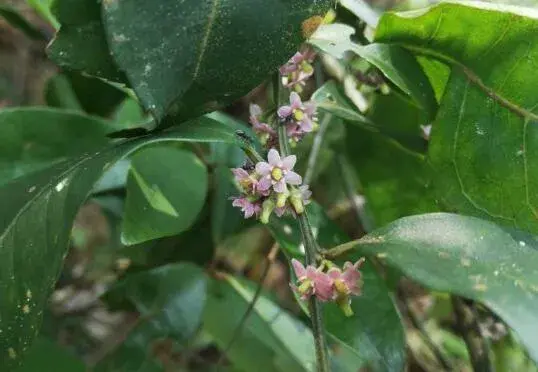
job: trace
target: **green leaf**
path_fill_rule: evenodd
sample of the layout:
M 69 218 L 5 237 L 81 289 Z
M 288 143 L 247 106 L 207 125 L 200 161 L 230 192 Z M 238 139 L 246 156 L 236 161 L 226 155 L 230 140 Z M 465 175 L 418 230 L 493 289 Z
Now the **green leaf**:
M 369 26 L 373 28 L 377 27 L 379 16 L 377 12 L 373 9 L 370 6 L 366 1 L 362 0 L 339 0 L 340 5 L 346 8 L 354 14 L 361 20 L 363 21 Z
M 0 17 L 4 18 L 10 25 L 22 31 L 25 35 L 34 40 L 46 40 L 42 32 L 30 23 L 20 14 L 13 8 L 9 6 L 5 5 L 0 5 Z
M 6 185 L 0 187 L 0 202 L 2 209 L 0 216 L 0 280 L 3 295 L 0 311 L 2 337 L 0 337 L 0 357 L 5 363 L 5 371 L 12 371 L 20 362 L 23 355 L 35 336 L 40 324 L 42 311 L 59 272 L 68 244 L 72 222 L 79 208 L 94 185 L 104 172 L 113 166 L 115 162 L 145 145 L 166 141 L 191 142 L 217 142 L 238 143 L 235 134 L 209 118 L 199 118 L 183 125 L 181 128 L 134 140 L 128 140 L 98 151 L 94 151 L 60 162 L 48 168 L 22 177 Z M 7 353 L 11 347 L 15 352 L 15 359 Z
M 155 351 L 159 342 L 172 341 L 175 345 L 185 346 L 196 332 L 200 326 L 207 295 L 207 278 L 202 270 L 194 265 L 182 263 L 168 265 L 149 271 L 132 274 L 112 288 L 105 296 L 115 304 L 128 302 L 133 305 L 140 314 L 140 319 L 120 347 L 97 365 L 96 370 L 100 372 L 111 371 L 117 372 L 146 371 L 163 371 Z
M 333 24 L 329 25 L 322 25 L 308 42 L 337 58 L 343 58 L 346 51 L 350 51 L 356 54 L 376 67 L 394 84 L 406 94 L 433 118 L 437 110 L 437 104 L 433 90 L 428 79 L 413 55 L 401 47 L 392 45 L 374 44 L 364 46 L 351 42 L 351 35 L 356 32 L 352 27 L 342 24 Z
M 57 0 L 53 3 L 52 12 L 61 25 L 53 41 L 48 48 L 48 54 L 51 59 L 60 66 L 68 69 L 82 72 L 112 81 L 122 82 L 126 79 L 116 66 L 110 54 L 100 15 L 100 6 L 98 0 Z
M 0 149 L 0 185 L 30 172 L 45 168 L 55 163 L 66 160 L 68 157 L 102 148 L 109 142 L 106 137 L 107 129 L 107 123 L 99 119 L 72 112 L 45 108 L 14 108 L 0 111 L 0 126 L 2 130 L 2 137 Z
M 345 317 L 340 309 L 333 303 L 329 303 L 324 307 L 326 328 L 330 336 L 341 342 L 356 357 L 376 371 L 399 371 L 404 369 L 405 361 L 405 345 L 403 331 L 399 317 L 392 302 L 388 289 L 373 267 L 367 262 L 362 269 L 364 288 L 363 294 L 353 300 L 352 305 L 355 314 L 351 317 Z M 309 219 L 321 247 L 324 248 L 349 241 L 348 237 L 325 215 L 321 207 L 315 203 L 308 206 Z M 297 222 L 292 218 L 280 219 L 272 218 L 270 227 L 275 239 L 289 256 L 305 261 L 301 250 L 301 235 Z
M 331 0 L 303 0 L 277 1 L 255 0 L 244 1 L 226 0 L 188 0 L 180 2 L 176 0 L 161 0 L 154 2 L 143 0 L 102 2 L 107 38 L 114 57 L 120 68 L 125 71 L 131 84 L 144 106 L 160 119 L 169 113 L 182 119 L 195 116 L 232 102 L 254 88 L 291 57 L 301 42 L 311 34 L 329 8 Z M 159 23 L 161 27 L 155 27 L 155 22 Z
M 143 149 L 132 157 L 131 167 L 127 183 L 127 195 L 124 220 L 122 232 L 122 243 L 131 245 L 162 237 L 176 235 L 188 229 L 197 218 L 204 204 L 207 191 L 208 178 L 206 166 L 193 154 L 168 144 Z
M 360 251 L 350 254 L 357 256 L 364 253 L 377 256 L 415 280 L 435 290 L 452 293 L 481 302 L 493 310 L 514 329 L 528 349 L 533 359 L 538 362 L 538 317 L 536 310 L 538 303 L 538 271 L 535 266 L 538 261 L 538 242 L 535 237 L 512 234 L 492 223 L 475 218 L 441 213 L 437 213 L 403 218 L 366 236 L 357 241 L 344 244 L 340 249 L 352 249 L 356 247 Z
M 250 317 L 243 327 L 243 331 L 235 340 L 227 355 L 234 365 L 245 371 L 250 371 L 254 370 L 262 372 L 285 371 L 310 371 L 314 369 L 315 363 L 314 341 L 311 331 L 302 323 L 262 295 L 257 302 Z M 204 328 L 207 333 L 212 336 L 221 349 L 226 348 L 230 342 L 241 319 L 253 298 L 255 290 L 254 285 L 247 285 L 228 275 L 222 281 L 214 280 L 211 285 L 210 293 L 204 315 Z M 223 321 L 223 314 L 226 314 L 226 321 Z
M 64 349 L 54 342 L 40 336 L 34 343 L 30 349 L 23 365 L 17 369 L 17 372 L 34 372 L 43 370 L 44 366 L 49 370 L 57 372 L 82 372 L 86 371 L 86 366 L 81 360 Z
M 438 208 L 435 196 L 431 186 L 431 176 L 429 167 L 422 154 L 426 148 L 426 141 L 420 137 L 420 124 L 426 123 L 426 115 L 402 95 L 391 94 L 389 95 L 377 95 L 373 101 L 369 118 L 390 130 L 397 128 L 400 133 L 401 142 L 397 142 L 375 133 L 371 133 L 353 126 L 349 126 L 345 138 L 347 156 L 362 185 L 362 190 L 357 190 L 359 194 L 363 194 L 366 198 L 366 206 L 373 216 L 376 225 L 381 226 L 405 216 L 422 213 L 437 212 Z M 404 141 L 408 145 L 406 149 L 400 144 Z M 420 152 L 411 151 L 407 148 L 412 148 Z
M 47 21 L 57 30 L 60 26 L 58 22 L 52 13 L 51 10 L 52 3 L 56 0 L 25 0 L 37 13 L 41 15 L 41 17 Z
M 421 11 L 399 14 L 387 14 L 381 19 L 376 37 L 381 42 L 400 44 L 418 53 L 437 58 L 452 66 L 451 77 L 446 87 L 440 110 L 433 127 L 428 159 L 435 171 L 434 185 L 440 200 L 447 208 L 461 213 L 474 215 L 533 232 L 538 232 L 538 213 L 536 209 L 535 175 L 538 164 L 536 150 L 538 114 L 534 95 L 536 84 L 535 65 L 538 60 L 538 48 L 534 31 L 538 25 L 538 13 L 533 9 L 475 2 L 461 4 L 441 4 Z M 470 35 L 468 30 L 481 30 Z
M 46 102 L 50 106 L 85 111 L 86 113 L 104 117 L 108 117 L 125 98 L 125 93 L 117 88 L 100 79 L 89 77 L 76 72 L 65 72 L 54 76 L 48 81 L 45 92 Z

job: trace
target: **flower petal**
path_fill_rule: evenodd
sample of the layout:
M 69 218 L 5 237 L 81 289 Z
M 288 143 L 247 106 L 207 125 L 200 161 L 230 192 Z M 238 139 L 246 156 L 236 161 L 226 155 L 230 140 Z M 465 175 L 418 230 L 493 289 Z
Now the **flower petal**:
M 268 153 L 268 161 L 270 165 L 275 166 L 279 166 L 281 162 L 281 159 L 278 151 L 274 149 L 270 149 Z
M 249 177 L 249 173 L 245 170 L 242 168 L 232 168 L 231 170 L 237 180 L 241 180 Z
M 258 162 L 255 168 L 257 173 L 262 176 L 266 176 L 269 175 L 273 168 L 274 167 L 265 162 Z
M 278 110 L 277 112 L 279 117 L 282 118 L 286 118 L 292 115 L 293 110 L 292 107 L 285 105 L 287 106 L 281 106 Z
M 264 176 L 264 177 L 260 179 L 256 187 L 257 189 L 258 190 L 263 192 L 264 191 L 269 190 L 272 185 L 272 180 L 271 182 L 270 176 Z
M 297 109 L 301 107 L 302 106 L 302 102 L 300 97 L 298 93 L 294 92 L 293 91 L 290 95 L 290 104 L 292 109 Z
M 291 262 L 295 274 L 298 280 L 302 281 L 302 280 L 306 279 L 306 274 L 307 272 L 303 264 L 299 261 L 295 259 L 292 259 Z
M 313 124 L 310 118 L 306 116 L 305 116 L 301 122 L 300 123 L 301 129 L 305 132 L 307 133 L 312 132 L 313 128 Z
M 285 175 L 284 178 L 287 183 L 291 185 L 300 185 L 302 182 L 302 177 L 298 174 L 292 171 L 288 171 Z
M 259 105 L 255 104 L 250 104 L 249 108 L 249 112 L 251 117 L 259 118 L 262 114 L 262 111 Z
M 283 169 L 290 171 L 294 168 L 294 166 L 296 163 L 297 159 L 295 155 L 290 155 L 282 159 Z
M 327 301 L 331 300 L 334 296 L 334 291 L 333 280 L 326 274 L 318 271 L 315 278 L 314 283 L 314 293 L 320 301 Z
M 278 193 L 283 193 L 288 191 L 287 188 L 287 186 L 284 178 L 283 178 L 277 182 L 273 185 L 273 189 Z

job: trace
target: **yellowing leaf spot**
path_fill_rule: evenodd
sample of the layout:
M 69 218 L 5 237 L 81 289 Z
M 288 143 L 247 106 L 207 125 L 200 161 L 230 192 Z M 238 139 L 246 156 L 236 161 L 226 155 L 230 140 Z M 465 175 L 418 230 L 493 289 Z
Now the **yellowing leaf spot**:
M 27 300 L 31 300 L 32 298 L 32 294 L 31 290 L 28 289 L 26 293 L 26 296 Z
M 30 312 L 30 306 L 28 304 L 24 304 L 26 305 L 23 305 L 22 310 L 24 314 L 29 314 Z
M 488 288 L 486 284 L 481 283 L 477 283 L 476 285 L 475 283 L 474 289 L 477 291 L 483 292 L 487 291 Z
M 11 359 L 16 359 L 17 355 L 15 350 L 13 348 L 9 348 L 8 350 L 8 354 Z
M 466 258 L 462 258 L 461 260 L 461 264 L 463 267 L 467 267 L 471 266 L 471 262 L 470 260 Z
M 448 253 L 446 252 L 439 252 L 439 254 L 438 254 L 440 258 L 442 258 L 446 259 L 450 257 Z
M 310 37 L 316 30 L 323 21 L 323 18 L 320 16 L 313 16 L 302 22 L 301 28 L 303 37 L 306 39 L 310 38 Z
M 385 258 L 387 257 L 387 253 L 378 253 L 376 256 L 381 259 Z

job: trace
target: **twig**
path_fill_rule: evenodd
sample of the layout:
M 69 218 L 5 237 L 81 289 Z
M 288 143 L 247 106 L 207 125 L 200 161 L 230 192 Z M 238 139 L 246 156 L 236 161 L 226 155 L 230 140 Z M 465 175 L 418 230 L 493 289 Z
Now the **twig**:
M 482 337 L 477 317 L 473 310 L 465 303 L 463 299 L 456 296 L 452 296 L 452 302 L 453 308 L 456 318 L 458 329 L 466 344 L 469 352 L 472 366 L 475 372 L 487 372 L 494 371 L 489 356 L 489 345 L 486 340 Z
M 233 334 L 231 339 L 226 347 L 223 351 L 219 359 L 216 364 L 217 371 L 224 361 L 226 356 L 235 342 L 240 336 L 245 326 L 247 321 L 251 315 L 259 298 L 260 298 L 263 288 L 264 283 L 269 273 L 271 267 L 275 260 L 279 250 L 279 245 L 275 243 L 266 257 L 265 262 L 265 266 L 260 279 L 260 282 L 252 299 L 245 313 L 241 319 Z
M 323 321 L 322 310 L 320 302 L 313 296 L 309 299 L 309 311 L 312 324 L 312 328 L 315 344 L 317 372 L 330 372 L 327 345 L 325 337 L 325 331 Z M 305 211 L 297 216 L 299 223 L 303 239 L 303 243 L 305 248 L 305 259 L 306 265 L 317 265 L 317 258 L 319 249 L 313 233 L 305 209 Z M 278 133 L 281 156 L 288 156 L 290 153 L 288 139 L 285 126 L 279 123 L 278 128 Z M 275 105 L 279 107 L 280 101 L 279 89 L 280 85 L 280 76 L 278 72 L 273 79 Z

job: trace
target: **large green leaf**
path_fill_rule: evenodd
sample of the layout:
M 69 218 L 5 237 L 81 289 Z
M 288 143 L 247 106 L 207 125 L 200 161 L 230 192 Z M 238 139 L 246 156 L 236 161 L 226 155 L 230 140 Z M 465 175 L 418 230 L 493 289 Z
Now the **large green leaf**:
M 35 336 L 40 324 L 42 312 L 60 269 L 67 248 L 72 222 L 78 209 L 98 179 L 108 169 L 119 159 L 145 145 L 163 141 L 218 142 L 236 143 L 236 135 L 209 118 L 200 118 L 184 125 L 179 129 L 162 132 L 157 136 L 125 141 L 99 151 L 94 151 L 58 163 L 51 167 L 20 178 L 0 188 L 0 201 L 2 208 L 0 215 L 0 287 L 2 295 L 2 303 L 0 307 L 1 330 L 0 345 L 0 358 L 6 362 L 5 370 L 10 371 L 19 364 L 22 356 Z M 15 354 L 8 354 L 9 349 L 14 350 Z
M 61 25 L 53 41 L 48 48 L 49 57 L 60 66 L 72 70 L 81 71 L 90 75 L 114 81 L 124 81 L 124 75 L 117 68 L 109 52 L 108 46 L 100 16 L 100 6 L 98 0 L 56 0 L 52 7 L 52 12 Z
M 536 311 L 538 304 L 538 271 L 536 267 L 538 260 L 538 243 L 536 238 L 523 234 L 510 232 L 492 223 L 472 217 L 438 213 L 403 218 L 366 236 L 358 241 L 345 244 L 339 249 L 352 249 L 355 245 L 359 251 L 351 254 L 357 256 L 366 253 L 382 258 L 386 263 L 403 271 L 406 275 L 435 290 L 453 293 L 482 302 L 498 314 L 514 329 L 528 349 L 533 359 L 538 361 L 538 315 Z
M 158 238 L 176 235 L 188 229 L 197 218 L 204 204 L 207 191 L 208 177 L 207 170 L 204 164 L 192 153 L 178 148 L 172 144 L 161 144 L 142 149 L 133 156 L 127 183 L 127 194 L 122 233 L 122 240 L 124 244 L 131 245 Z
M 437 110 L 437 104 L 433 90 L 428 79 L 413 55 L 399 46 L 379 44 L 361 45 L 355 43 L 349 38 L 356 32 L 352 27 L 342 24 L 333 24 L 329 25 L 323 25 L 318 29 L 309 42 L 323 51 L 332 55 L 337 58 L 343 58 L 346 52 L 353 52 L 376 67 L 394 84 L 412 99 L 421 108 L 428 113 L 429 117 L 433 118 Z
M 537 81 L 534 77 L 538 60 L 538 37 L 535 31 L 538 26 L 538 12 L 533 9 L 474 2 L 459 4 L 444 3 L 424 10 L 409 13 L 385 15 L 380 22 L 376 37 L 377 41 L 402 45 L 417 53 L 435 57 L 452 66 L 452 75 L 446 87 L 439 114 L 433 126 L 429 156 L 429 160 L 435 170 L 435 184 L 440 199 L 448 209 L 475 215 L 536 233 L 538 229 L 536 185 L 538 122 L 537 107 L 534 93 Z
M 241 335 L 236 339 L 226 355 L 236 366 L 245 371 L 265 371 L 269 372 L 278 371 L 314 371 L 315 362 L 314 341 L 311 331 L 302 323 L 290 315 L 267 298 L 262 295 L 257 302 L 249 319 L 244 325 Z M 204 330 L 211 335 L 221 348 L 226 348 L 234 335 L 235 331 L 253 298 L 255 290 L 254 286 L 244 284 L 231 276 L 226 276 L 225 280 L 213 281 L 204 315 Z M 223 322 L 223 314 L 227 315 Z
M 140 315 L 139 322 L 130 332 L 125 341 L 111 354 L 98 364 L 96 371 L 130 372 L 135 371 L 162 371 L 156 350 L 156 342 L 169 340 L 178 345 L 185 345 L 196 332 L 201 323 L 207 295 L 207 278 L 201 269 L 193 265 L 184 263 L 164 266 L 150 271 L 130 275 L 111 289 L 106 296 L 113 302 L 118 301 L 131 304 L 136 308 Z
M 78 359 L 75 355 L 72 355 L 66 350 L 54 342 L 40 336 L 34 343 L 30 349 L 27 358 L 21 367 L 17 369 L 17 372 L 34 372 L 43 370 L 44 366 L 49 370 L 57 372 L 82 372 L 86 371 L 86 367 L 82 360 Z
M 60 25 L 52 13 L 51 10 L 52 3 L 56 0 L 26 0 L 26 3 L 32 7 L 37 13 L 41 15 L 41 17 L 48 21 L 55 29 L 58 29 Z
M 330 4 L 331 0 L 300 0 L 278 1 L 254 0 L 158 0 L 150 2 L 143 0 L 126 1 L 103 1 L 103 11 L 107 36 L 114 58 L 124 72 L 146 108 L 150 110 L 159 118 L 169 113 L 182 118 L 195 116 L 231 102 L 245 94 L 265 79 L 290 57 L 321 21 Z
M 345 317 L 342 312 L 335 304 L 331 303 L 324 306 L 325 318 L 325 323 L 330 336 L 335 338 L 365 364 L 377 371 L 399 371 L 404 369 L 405 361 L 405 345 L 402 326 L 398 315 L 392 302 L 388 289 L 373 267 L 367 262 L 362 269 L 364 286 L 363 294 L 353 300 L 352 305 L 355 314 L 351 317 Z M 321 247 L 326 248 L 350 240 L 335 224 L 328 219 L 319 205 L 313 204 L 308 207 L 309 219 Z M 291 218 L 283 219 L 273 218 L 271 222 L 271 231 L 277 241 L 289 256 L 304 260 L 301 245 L 301 235 L 297 222 Z
M 2 130 L 2 136 L 0 150 L 0 185 L 35 170 L 42 169 L 56 162 L 63 161 L 72 156 L 102 148 L 108 141 L 106 137 L 107 129 L 106 122 L 95 118 L 72 112 L 45 108 L 15 108 L 0 111 L 0 126 Z

